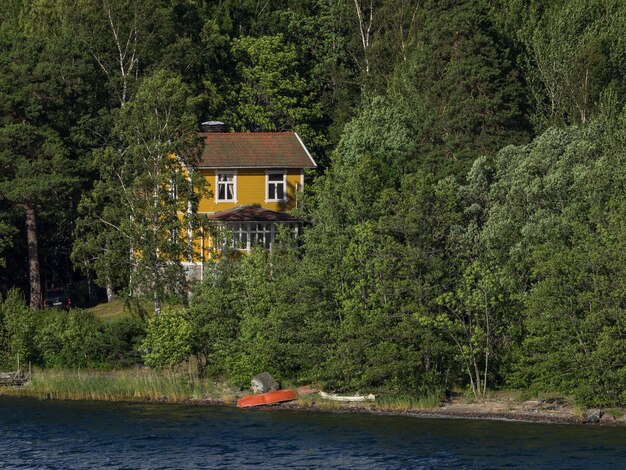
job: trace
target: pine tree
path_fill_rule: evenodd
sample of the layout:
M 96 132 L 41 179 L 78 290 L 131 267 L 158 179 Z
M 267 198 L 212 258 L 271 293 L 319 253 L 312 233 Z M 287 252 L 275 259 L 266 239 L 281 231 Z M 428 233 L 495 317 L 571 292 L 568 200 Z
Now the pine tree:
M 424 9 L 423 28 L 419 31 L 416 49 L 405 65 L 399 68 L 390 88 L 391 96 L 409 116 L 414 126 L 414 137 L 417 144 L 414 165 L 433 171 L 440 176 L 449 174 L 464 175 L 473 160 L 480 155 L 493 152 L 509 143 L 525 139 L 526 125 L 522 110 L 522 89 L 508 50 L 496 30 L 485 2 L 481 0 L 464 0 L 460 1 L 432 1 Z
M 41 305 L 41 280 L 39 250 L 38 212 L 45 207 L 49 209 L 59 202 L 67 199 L 69 191 L 76 182 L 72 163 L 68 158 L 67 149 L 58 131 L 59 124 L 64 120 L 61 112 L 64 96 L 64 90 L 58 73 L 58 64 L 53 62 L 44 40 L 29 37 L 5 25 L 1 30 L 0 45 L 0 129 L 0 197 L 24 212 L 29 263 L 30 305 L 35 310 Z

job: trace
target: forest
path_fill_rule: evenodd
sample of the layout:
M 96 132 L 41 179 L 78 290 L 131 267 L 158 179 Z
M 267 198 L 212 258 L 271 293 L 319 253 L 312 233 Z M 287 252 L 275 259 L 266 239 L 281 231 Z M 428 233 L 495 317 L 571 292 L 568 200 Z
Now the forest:
M 140 361 L 156 369 L 193 363 L 202 377 L 222 377 L 242 386 L 263 369 L 293 383 L 318 383 L 337 391 L 379 391 L 398 396 L 465 390 L 478 398 L 497 388 L 566 394 L 585 406 L 626 406 L 626 4 L 620 0 L 3 0 L 0 18 L 0 369 L 12 367 L 16 355 L 41 367 L 124 368 Z M 228 252 L 207 264 L 205 280 L 187 285 L 179 261 L 188 247 L 162 236 L 203 220 L 180 220 L 176 200 L 154 206 L 140 198 L 177 177 L 171 165 L 153 156 L 192 150 L 201 121 L 222 120 L 231 131 L 297 131 L 319 165 L 306 175 L 306 193 L 295 214 L 307 222 L 297 245 L 286 237 L 269 251 L 255 249 L 247 256 Z M 39 309 L 44 289 L 65 286 L 80 307 L 122 297 L 133 315 L 105 324 L 86 311 L 54 312 Z M 159 253 L 131 266 L 128 252 Z M 144 308 L 144 297 L 158 299 L 159 309 Z M 144 220 L 163 221 L 154 231 Z

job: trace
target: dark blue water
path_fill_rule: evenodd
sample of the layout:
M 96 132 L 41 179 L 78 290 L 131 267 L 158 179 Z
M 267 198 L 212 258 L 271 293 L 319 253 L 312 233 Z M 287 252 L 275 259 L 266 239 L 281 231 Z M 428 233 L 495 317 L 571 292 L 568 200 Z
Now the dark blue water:
M 549 468 L 553 470 L 569 468 L 626 468 L 626 429 L 583 426 L 571 426 L 406 417 L 316 413 L 284 410 L 241 410 L 223 407 L 174 405 L 46 401 L 0 397 L 0 468 L 143 468 L 147 469 L 192 468 L 443 468 Z

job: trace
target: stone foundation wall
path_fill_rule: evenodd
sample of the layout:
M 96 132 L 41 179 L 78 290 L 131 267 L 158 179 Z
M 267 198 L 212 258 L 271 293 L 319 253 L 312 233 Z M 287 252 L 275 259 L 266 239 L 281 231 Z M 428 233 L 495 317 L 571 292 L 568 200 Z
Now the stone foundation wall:
M 195 280 L 201 280 L 202 267 L 200 263 L 183 263 L 183 267 L 185 268 L 186 279 L 190 281 Z

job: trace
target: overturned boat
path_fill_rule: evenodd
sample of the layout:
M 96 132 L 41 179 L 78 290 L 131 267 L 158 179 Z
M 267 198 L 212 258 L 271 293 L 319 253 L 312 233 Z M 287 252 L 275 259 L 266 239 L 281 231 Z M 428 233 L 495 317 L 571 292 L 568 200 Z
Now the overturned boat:
M 362 395 L 344 396 L 335 394 L 327 393 L 320 391 L 319 394 L 321 398 L 329 400 L 345 402 L 355 402 L 374 401 L 376 396 L 372 394 L 366 395 Z
M 245 396 L 237 402 L 237 407 L 243 408 L 267 405 L 295 400 L 298 396 L 294 390 L 289 389 L 281 390 L 263 393 Z

